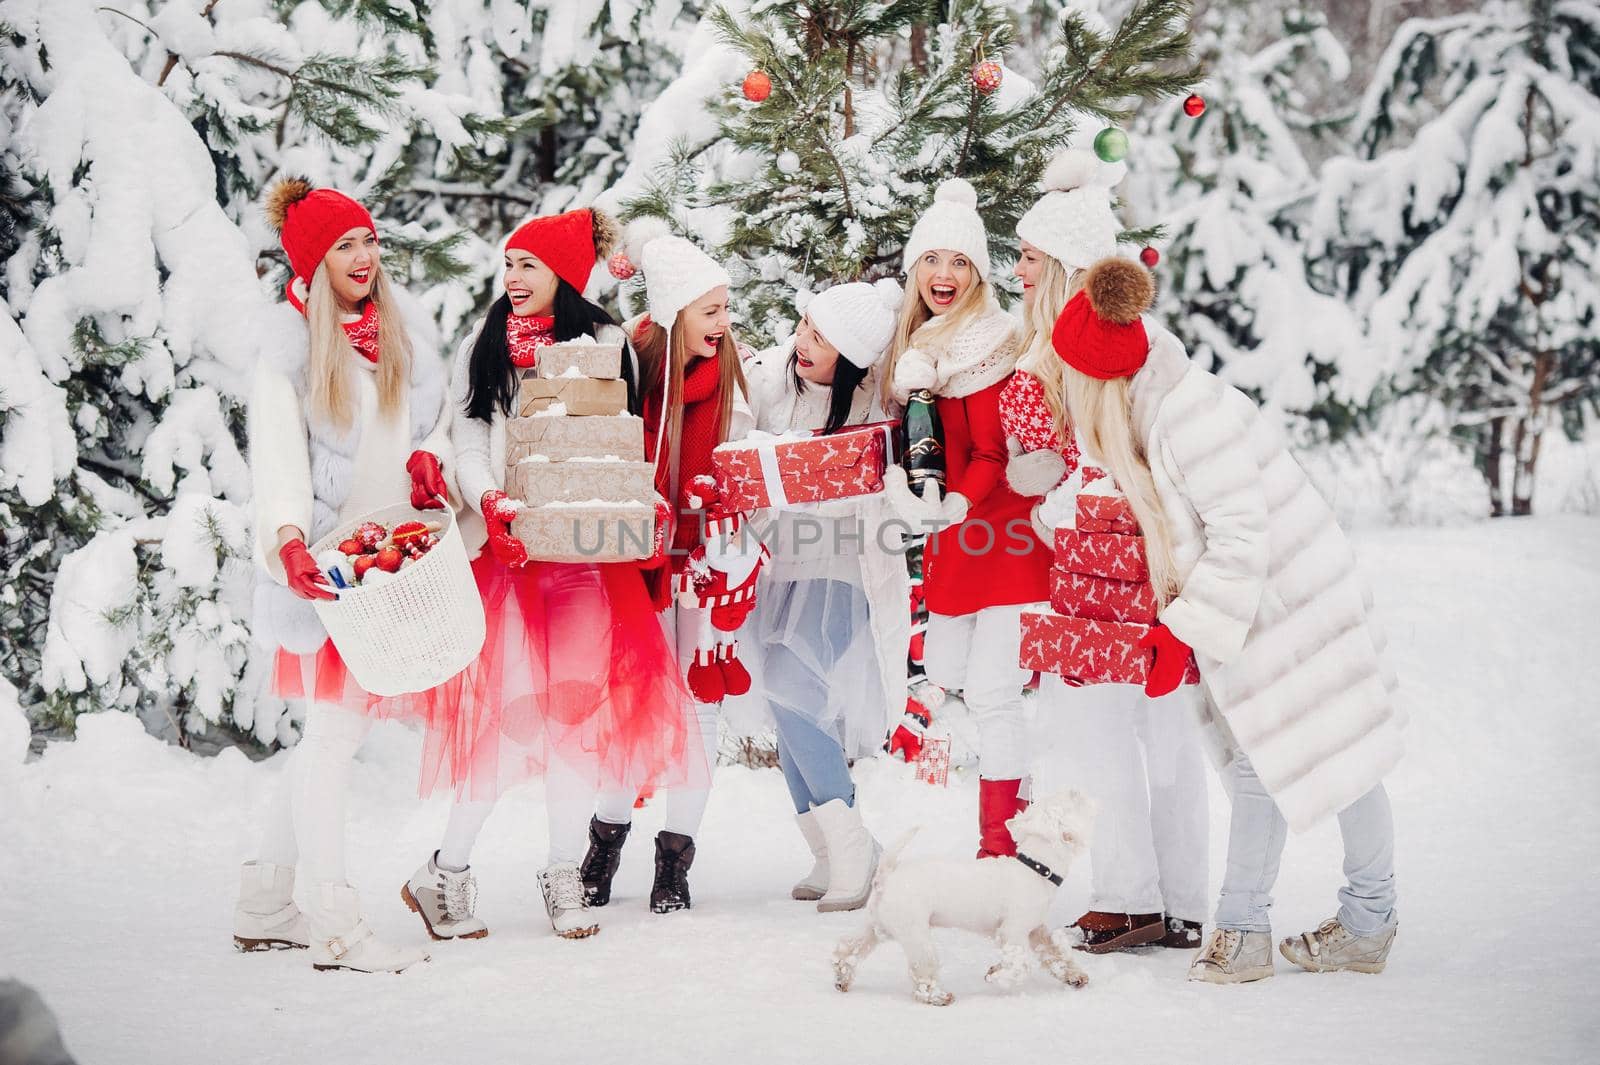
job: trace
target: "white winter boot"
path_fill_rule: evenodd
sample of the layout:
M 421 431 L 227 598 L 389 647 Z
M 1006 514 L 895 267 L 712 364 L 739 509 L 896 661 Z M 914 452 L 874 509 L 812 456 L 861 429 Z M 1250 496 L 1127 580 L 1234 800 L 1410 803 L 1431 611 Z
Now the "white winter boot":
M 571 939 L 586 938 L 597 933 L 600 927 L 585 902 L 583 887 L 577 863 L 565 862 L 552 864 L 538 874 L 538 881 L 552 926 L 558 936 Z
M 241 866 L 241 886 L 234 913 L 233 934 L 236 949 L 246 952 L 267 950 L 306 948 L 309 944 L 309 931 L 306 919 L 293 899 L 294 867 L 249 861 Z
M 1355 936 L 1335 916 L 1324 922 L 1313 931 L 1282 940 L 1279 948 L 1284 957 L 1307 971 L 1316 972 L 1350 971 L 1373 974 L 1382 973 L 1397 930 L 1397 925 L 1370 936 Z
M 414 964 L 428 960 L 428 954 L 414 948 L 396 946 L 379 939 L 361 916 L 358 893 L 347 884 L 326 882 L 313 885 L 307 900 L 306 914 L 310 924 L 312 965 L 317 970 L 346 969 L 363 972 L 400 972 Z
M 1271 935 L 1267 932 L 1249 932 L 1233 929 L 1215 929 L 1191 965 L 1188 974 L 1189 980 L 1222 984 L 1250 982 L 1271 977 L 1274 973 Z
M 436 863 L 438 855 L 436 850 L 402 888 L 402 901 L 423 919 L 430 937 L 435 940 L 462 939 L 481 939 L 488 935 L 488 928 L 474 913 L 476 897 L 476 880 L 470 869 L 454 872 L 440 868 Z
M 797 823 L 814 857 L 814 865 L 810 872 L 791 889 L 791 898 L 803 901 L 818 901 L 825 895 L 829 886 L 829 867 L 826 840 L 814 810 L 797 815 Z
M 833 912 L 855 910 L 864 906 L 869 896 L 882 849 L 863 824 L 858 810 L 838 798 L 817 807 L 813 812 L 825 838 L 829 873 L 829 889 L 817 905 L 818 912 Z

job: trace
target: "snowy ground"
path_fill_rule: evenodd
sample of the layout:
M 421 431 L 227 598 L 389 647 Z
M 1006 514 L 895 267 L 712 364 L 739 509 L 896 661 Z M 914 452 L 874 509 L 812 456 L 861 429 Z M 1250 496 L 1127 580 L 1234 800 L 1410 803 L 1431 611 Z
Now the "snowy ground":
M 806 861 L 777 771 L 720 770 L 693 877 L 695 910 L 663 918 L 644 905 L 656 811 L 643 811 L 599 938 L 571 943 L 552 937 L 533 880 L 545 846 L 538 788 L 508 798 L 488 824 L 476 859 L 489 940 L 435 946 L 432 964 L 395 978 L 312 972 L 303 953 L 234 954 L 227 935 L 237 870 L 284 760 L 252 765 L 234 751 L 206 761 L 158 744 L 120 714 L 85 719 L 78 743 L 54 745 L 13 782 L 0 772 L 0 845 L 11 861 L 0 896 L 0 969 L 38 985 L 82 1065 L 351 1062 L 720 1061 L 1221 1061 L 1592 1062 L 1600 1034 L 1592 969 L 1600 832 L 1600 704 L 1586 671 L 1600 645 L 1600 520 L 1538 519 L 1460 529 L 1374 533 L 1359 540 L 1412 705 L 1411 756 L 1393 779 L 1402 895 L 1401 933 L 1387 974 L 1318 976 L 1289 971 L 1249 988 L 1203 988 L 1182 980 L 1188 958 L 1175 951 L 1083 960 L 1092 985 L 1074 993 L 1041 976 L 1009 995 L 981 981 L 993 947 L 957 931 L 940 940 L 955 1004 L 944 1011 L 912 1003 L 898 949 L 888 945 L 866 964 L 850 995 L 831 989 L 828 951 L 859 915 L 822 916 L 785 895 Z M 382 934 L 421 940 L 421 926 L 398 902 L 399 885 L 436 842 L 447 808 L 411 797 L 414 740 L 388 726 L 370 741 L 354 781 L 351 868 Z M 859 768 L 863 809 L 885 839 L 924 822 L 916 851 L 971 851 L 976 782 L 964 779 L 942 792 L 914 782 L 903 765 L 876 762 Z M 1335 827 L 1291 839 L 1275 907 L 1279 934 L 1305 930 L 1332 912 L 1338 865 Z M 1081 910 L 1087 886 L 1080 868 L 1058 896 L 1053 915 L 1065 924 Z M 1226 803 L 1214 788 L 1213 885 L 1220 869 Z

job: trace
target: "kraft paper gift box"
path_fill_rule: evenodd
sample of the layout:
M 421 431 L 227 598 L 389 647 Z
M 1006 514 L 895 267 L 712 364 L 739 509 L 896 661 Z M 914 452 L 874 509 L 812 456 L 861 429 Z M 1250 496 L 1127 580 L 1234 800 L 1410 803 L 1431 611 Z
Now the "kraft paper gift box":
M 1085 532 L 1069 528 L 1058 528 L 1055 537 L 1055 563 L 1057 567 L 1071 572 L 1128 581 L 1145 581 L 1149 578 L 1142 537 L 1115 533 Z
M 722 504 L 730 509 L 751 510 L 791 503 L 815 502 L 867 495 L 882 491 L 884 469 L 892 450 L 888 436 L 897 422 L 890 421 L 850 427 L 830 435 L 785 435 L 753 434 L 743 440 L 721 445 L 713 451 L 713 469 L 722 497 Z
M 523 544 L 530 559 L 557 562 L 605 562 L 641 560 L 650 556 L 653 545 L 655 510 L 653 503 L 589 500 L 525 507 L 511 522 L 511 532 Z
M 1148 581 L 1124 581 L 1072 572 L 1054 566 L 1050 572 L 1050 601 L 1053 608 L 1062 614 L 1092 620 L 1152 624 L 1156 621 L 1158 608 L 1154 589 Z
M 612 456 L 629 460 L 638 460 L 644 456 L 644 431 L 642 419 L 631 415 L 603 416 L 567 416 L 542 413 L 524 417 L 507 418 L 507 470 L 528 456 L 541 455 L 553 460 L 577 457 L 599 457 Z
M 569 341 L 552 344 L 537 349 L 536 365 L 523 373 L 523 378 L 550 378 L 577 377 L 608 380 L 615 380 L 621 377 L 622 345 L 615 344 L 586 343 L 582 341 Z
M 537 506 L 553 502 L 576 502 L 596 499 L 609 501 L 654 502 L 654 466 L 649 462 L 579 457 L 563 460 L 541 461 L 537 459 L 526 459 L 517 464 L 508 480 L 508 492 L 529 506 Z
M 1091 620 L 1047 612 L 1023 612 L 1019 665 L 1023 668 L 1053 673 L 1082 684 L 1121 683 L 1144 685 L 1148 678 L 1152 652 L 1139 646 L 1139 640 L 1150 630 L 1147 625 Z M 1197 683 L 1200 676 L 1191 654 L 1183 683 Z
M 567 416 L 613 416 L 627 413 L 627 385 L 621 380 L 601 380 L 583 377 L 564 376 L 552 378 L 537 377 L 521 379 L 518 398 L 518 413 L 524 417 L 552 409 L 559 403 Z

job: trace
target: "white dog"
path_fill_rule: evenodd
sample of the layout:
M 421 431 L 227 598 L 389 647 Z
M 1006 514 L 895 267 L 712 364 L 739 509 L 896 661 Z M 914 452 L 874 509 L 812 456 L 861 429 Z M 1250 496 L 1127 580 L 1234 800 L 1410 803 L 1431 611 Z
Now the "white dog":
M 860 935 L 841 940 L 834 952 L 835 987 L 848 992 L 860 962 L 884 939 L 898 940 L 906 954 L 916 1000 L 935 1005 L 949 1005 L 954 996 L 940 985 L 938 961 L 930 930 L 935 927 L 957 927 L 994 936 L 1001 946 L 1001 959 L 985 976 L 991 982 L 1009 988 L 1028 975 L 1035 955 L 1051 975 L 1072 987 L 1085 987 L 1088 976 L 1070 959 L 1065 933 L 1052 933 L 1045 925 L 1047 909 L 1071 862 L 1086 845 L 1094 816 L 1094 802 L 1071 790 L 1034 804 L 1006 823 L 1018 846 L 1018 856 L 977 859 L 928 859 L 897 866 L 897 858 L 916 831 L 901 839 L 881 861 L 872 889 L 867 925 Z

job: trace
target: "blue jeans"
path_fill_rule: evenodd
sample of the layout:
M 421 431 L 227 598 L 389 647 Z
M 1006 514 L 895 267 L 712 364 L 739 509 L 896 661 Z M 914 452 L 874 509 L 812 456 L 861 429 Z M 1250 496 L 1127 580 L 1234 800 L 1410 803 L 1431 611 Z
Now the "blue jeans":
M 798 814 L 838 798 L 853 806 L 854 790 L 844 749 L 837 731 L 839 722 L 818 723 L 829 703 L 829 680 L 855 635 L 851 630 L 851 616 L 863 593 L 840 583 L 816 581 L 807 583 L 814 594 L 802 595 L 790 601 L 800 604 L 799 616 L 789 619 L 792 634 L 788 642 L 771 642 L 764 645 L 763 679 L 768 703 L 776 725 L 779 762 Z M 824 585 L 832 589 L 833 595 L 820 594 Z
M 850 807 L 854 802 L 854 787 L 845 755 L 838 740 L 809 719 L 773 704 L 772 709 L 777 728 L 779 763 L 797 812 L 805 813 L 834 799 L 841 799 Z
M 1271 891 L 1276 879 L 1287 834 L 1287 824 L 1273 799 L 1268 795 L 1249 760 L 1240 755 L 1225 769 L 1224 778 L 1232 803 L 1226 868 L 1215 918 L 1216 928 L 1270 932 Z M 1386 930 L 1397 922 L 1393 822 L 1387 793 L 1381 782 L 1337 815 L 1344 844 L 1343 869 L 1347 884 L 1339 891 L 1338 919 L 1353 935 L 1366 936 Z

